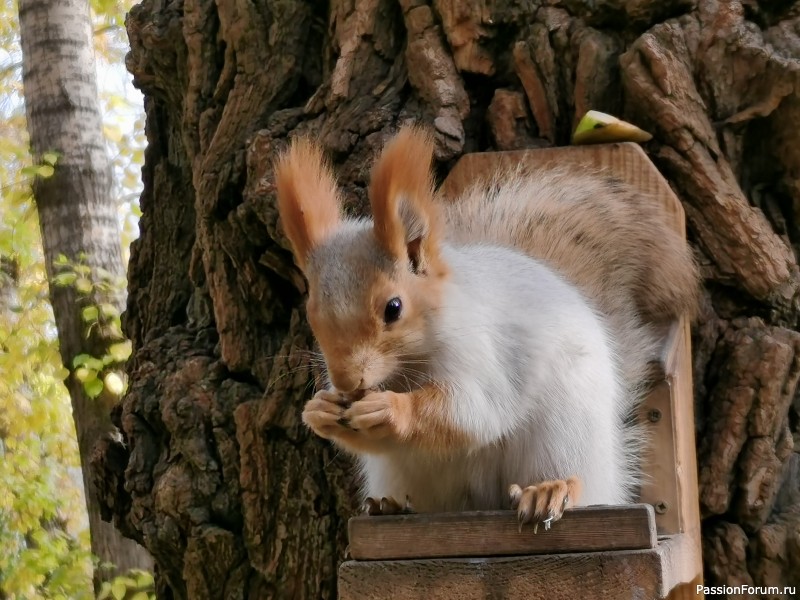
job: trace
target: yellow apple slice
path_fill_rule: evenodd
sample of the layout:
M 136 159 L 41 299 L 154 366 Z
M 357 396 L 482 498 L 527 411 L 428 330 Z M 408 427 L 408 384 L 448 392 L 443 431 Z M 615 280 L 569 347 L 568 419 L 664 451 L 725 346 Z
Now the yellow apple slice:
M 652 135 L 632 124 L 621 120 L 615 117 L 598 111 L 590 110 L 583 116 L 575 130 L 572 139 L 574 145 L 601 143 L 624 142 L 628 141 L 635 142 L 645 142 L 652 139 Z

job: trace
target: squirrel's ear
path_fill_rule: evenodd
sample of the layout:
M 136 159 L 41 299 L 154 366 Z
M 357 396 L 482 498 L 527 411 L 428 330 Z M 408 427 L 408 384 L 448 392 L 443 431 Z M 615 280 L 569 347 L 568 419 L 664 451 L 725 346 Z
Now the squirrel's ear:
M 423 130 L 415 127 L 407 127 L 400 130 L 398 134 L 387 144 L 372 170 L 369 194 L 374 220 L 374 232 L 379 243 L 390 256 L 397 260 L 409 260 L 413 272 L 427 272 L 431 266 L 438 263 L 439 221 L 437 207 L 435 203 L 431 165 L 433 153 L 433 141 Z
M 335 179 L 323 156 L 321 149 L 317 145 L 306 139 L 295 139 L 288 151 L 281 155 L 275 165 L 275 174 L 279 214 L 285 232 L 293 247 L 295 258 L 301 269 L 305 270 L 308 257 L 311 251 L 330 236 L 340 226 L 340 199 Z

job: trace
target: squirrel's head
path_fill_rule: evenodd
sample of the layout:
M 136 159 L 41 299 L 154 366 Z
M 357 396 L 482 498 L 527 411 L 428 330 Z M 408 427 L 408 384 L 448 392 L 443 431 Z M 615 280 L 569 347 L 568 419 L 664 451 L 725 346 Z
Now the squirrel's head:
M 386 146 L 372 171 L 369 193 L 374 221 L 342 219 L 337 184 L 318 147 L 306 140 L 296 140 L 276 165 L 278 205 L 283 228 L 293 248 L 296 262 L 309 282 L 308 319 L 325 358 L 332 384 L 343 393 L 377 387 L 395 378 L 417 385 L 425 375 L 423 361 L 430 345 L 428 330 L 440 303 L 441 288 L 448 271 L 440 255 L 440 228 L 430 169 L 433 148 L 430 138 L 417 128 L 405 128 Z

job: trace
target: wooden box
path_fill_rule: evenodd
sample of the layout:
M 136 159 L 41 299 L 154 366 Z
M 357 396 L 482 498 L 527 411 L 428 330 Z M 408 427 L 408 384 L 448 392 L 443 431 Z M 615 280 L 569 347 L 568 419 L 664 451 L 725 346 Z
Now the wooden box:
M 509 511 L 358 517 L 349 520 L 350 559 L 341 565 L 339 573 L 339 596 L 341 600 L 393 599 L 403 600 L 624 599 L 694 598 L 702 577 L 691 363 L 691 342 L 688 319 L 681 318 L 664 331 L 663 350 L 652 390 L 641 406 L 639 418 L 649 428 L 652 443 L 644 464 L 645 479 L 637 505 L 572 509 L 548 531 L 518 530 L 515 512 Z M 550 165 L 577 169 L 604 168 L 641 190 L 643 200 L 662 203 L 672 226 L 685 236 L 685 219 L 682 207 L 669 186 L 638 145 L 627 143 L 559 148 L 465 155 L 456 165 L 443 185 L 444 195 L 454 198 L 467 184 L 503 166 L 513 164 Z

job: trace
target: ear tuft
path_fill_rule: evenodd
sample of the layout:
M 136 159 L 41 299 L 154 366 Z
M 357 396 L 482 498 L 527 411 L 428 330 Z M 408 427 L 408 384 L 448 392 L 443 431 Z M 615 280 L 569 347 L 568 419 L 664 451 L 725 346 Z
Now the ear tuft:
M 279 215 L 285 232 L 292 246 L 296 260 L 301 269 L 305 270 L 308 257 L 312 250 L 332 235 L 338 228 L 341 220 L 339 194 L 335 179 L 327 163 L 319 146 L 307 139 L 301 138 L 293 141 L 289 149 L 278 158 L 274 167 L 277 193 Z
M 431 168 L 434 147 L 432 138 L 421 128 L 405 127 L 387 144 L 372 170 L 369 194 L 373 214 L 375 235 L 381 245 L 388 254 L 398 260 L 408 258 L 413 271 L 425 271 L 437 255 L 438 231 L 438 214 L 434 199 L 434 189 Z

